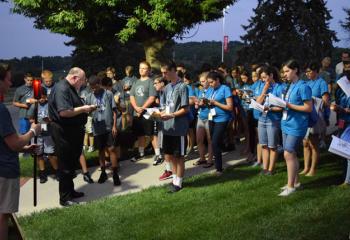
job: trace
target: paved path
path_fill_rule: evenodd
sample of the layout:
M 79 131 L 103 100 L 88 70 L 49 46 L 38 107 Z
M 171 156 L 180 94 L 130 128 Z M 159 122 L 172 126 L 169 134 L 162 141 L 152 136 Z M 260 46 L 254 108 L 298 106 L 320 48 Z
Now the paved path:
M 151 157 L 135 163 L 128 161 L 122 161 L 120 173 L 122 185 L 117 187 L 114 187 L 110 173 L 108 181 L 103 184 L 93 183 L 95 184 L 88 184 L 84 182 L 81 173 L 74 180 L 76 190 L 84 192 L 85 196 L 78 201 L 85 201 L 90 202 L 105 197 L 117 195 L 121 195 L 140 191 L 149 187 L 163 185 L 171 182 L 171 180 L 159 181 L 158 178 L 164 171 L 164 165 L 153 166 Z M 49 177 L 49 181 L 44 184 L 40 184 L 38 179 L 38 203 L 37 207 L 33 207 L 33 179 L 28 180 L 21 188 L 20 201 L 20 206 L 18 215 L 25 215 L 42 210 L 60 207 L 58 200 L 58 182 Z M 213 172 L 215 168 L 205 169 L 200 166 L 193 166 L 194 161 L 199 158 L 193 159 L 195 160 L 186 161 L 186 170 L 185 177 L 207 172 Z M 223 157 L 224 167 L 230 166 L 245 161 L 245 158 L 238 155 L 239 149 L 228 154 Z M 100 173 L 99 169 L 95 167 L 90 169 L 93 178 L 96 182 Z

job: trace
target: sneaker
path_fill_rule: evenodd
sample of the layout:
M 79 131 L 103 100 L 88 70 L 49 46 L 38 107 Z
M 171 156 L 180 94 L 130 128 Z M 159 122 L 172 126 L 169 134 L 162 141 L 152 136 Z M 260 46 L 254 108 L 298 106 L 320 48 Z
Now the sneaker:
M 262 169 L 259 174 L 262 175 L 267 175 L 268 170 Z
M 60 200 L 60 205 L 64 207 L 67 207 L 79 205 L 80 203 L 73 200 L 63 201 Z
M 132 162 L 136 162 L 141 160 L 144 159 L 144 155 L 137 154 L 137 155 L 132 158 L 131 159 Z
M 172 171 L 169 171 L 165 170 L 164 172 L 159 178 L 160 181 L 172 178 Z
M 119 176 L 117 172 L 114 172 L 113 175 L 113 180 L 114 186 L 120 186 L 121 184 L 121 182 Z
M 299 182 L 300 183 L 294 184 L 294 188 L 297 189 L 301 187 L 301 183 Z M 282 187 L 279 189 L 284 190 L 288 188 L 288 185 L 286 185 Z
M 267 170 L 265 173 L 266 176 L 272 176 L 276 173 L 273 171 L 272 171 Z
M 91 177 L 91 176 L 89 172 L 87 172 L 83 174 L 83 180 L 88 183 L 90 184 L 95 182 L 93 180 Z
M 172 183 L 168 192 L 169 193 L 175 193 L 181 190 L 182 188 L 176 185 L 173 184 Z
M 250 166 L 255 167 L 261 166 L 261 163 L 255 161 L 255 162 Z
M 105 171 L 102 171 L 98 180 L 98 183 L 102 184 L 103 183 L 108 179 L 108 177 Z
M 48 180 L 47 176 L 45 172 L 46 171 L 39 171 L 39 175 L 40 183 L 42 184 L 47 182 Z
M 155 166 L 161 164 L 163 161 L 163 159 L 161 155 L 155 155 L 153 158 L 153 165 Z
M 94 147 L 93 146 L 89 146 L 88 150 L 86 151 L 90 153 L 93 152 L 94 152 Z
M 224 173 L 221 171 L 216 170 L 213 174 L 214 176 L 219 177 Z
M 288 196 L 296 191 L 296 188 L 290 188 L 288 187 L 282 191 L 278 196 L 283 196 L 284 197 Z
M 87 151 L 88 150 L 88 146 L 86 145 L 83 146 L 83 151 Z

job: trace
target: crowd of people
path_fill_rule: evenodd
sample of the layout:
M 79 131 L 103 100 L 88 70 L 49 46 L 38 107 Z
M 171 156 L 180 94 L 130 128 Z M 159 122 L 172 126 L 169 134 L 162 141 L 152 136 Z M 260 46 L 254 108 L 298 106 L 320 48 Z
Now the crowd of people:
M 161 65 L 159 75 L 153 70 L 148 62 L 142 61 L 139 65 L 139 78 L 135 77 L 132 65 L 125 68 L 125 78 L 119 80 L 113 67 L 87 77 L 81 68 L 72 68 L 64 79 L 54 82 L 52 71 L 44 70 L 41 75 L 42 83 L 42 97 L 38 100 L 34 98 L 32 86 L 33 76 L 29 73 L 24 76 L 25 84 L 16 90 L 13 103 L 19 110 L 19 136 L 15 131 L 9 113 L 4 104 L 0 103 L 1 124 L 0 129 L 0 203 L 1 223 L 5 222 L 5 214 L 18 211 L 19 177 L 18 151 L 34 152 L 38 157 L 40 183 L 46 183 L 48 174 L 44 167 L 47 158 L 51 164 L 55 177 L 59 182 L 60 204 L 67 207 L 78 203 L 73 199 L 84 196 L 84 192 L 75 192 L 73 180 L 77 162 L 82 169 L 84 181 L 94 183 L 86 165 L 85 152 L 98 151 L 98 155 L 101 172 L 97 182 L 103 184 L 108 178 L 106 171 L 110 166 L 112 173 L 113 183 L 116 187 L 122 184 L 118 174 L 121 155 L 122 132 L 128 130 L 136 137 L 137 154 L 130 159 L 136 163 L 145 157 L 147 142 L 151 144 L 154 153 L 153 165 L 164 164 L 164 172 L 160 173 L 159 180 L 172 179 L 170 193 L 179 192 L 183 187 L 183 178 L 185 174 L 185 158 L 198 148 L 199 158 L 194 165 L 206 168 L 215 168 L 215 175 L 219 176 L 223 174 L 223 161 L 222 156 L 225 149 L 234 149 L 237 143 L 243 144 L 241 154 L 247 156 L 247 161 L 253 166 L 261 166 L 261 175 L 272 176 L 275 172 L 276 161 L 282 152 L 286 162 L 288 177 L 286 185 L 282 187 L 279 196 L 288 196 L 293 193 L 300 187 L 299 174 L 315 176 L 318 164 L 320 148 L 325 146 L 326 127 L 330 124 L 330 112 L 335 111 L 337 115 L 337 125 L 340 133 L 350 125 L 350 99 L 342 89 L 337 86 L 336 81 L 345 75 L 350 82 L 350 52 L 343 52 L 341 62 L 332 70 L 330 57 L 325 57 L 321 62 L 313 61 L 302 66 L 294 60 L 290 60 L 281 65 L 280 69 L 267 63 L 244 66 L 235 66 L 230 70 L 223 64 L 216 68 L 205 64 L 197 77 L 191 76 L 183 65 L 170 62 Z M 0 70 L 0 92 L 5 94 L 11 85 L 11 72 L 7 65 L 2 64 Z M 303 146 L 304 160 L 303 170 L 299 173 L 299 163 L 296 152 Z M 38 102 L 38 124 L 34 124 L 35 102 Z M 285 105 L 272 105 L 272 98 L 279 98 Z M 30 144 L 30 139 L 35 136 L 39 137 L 37 145 Z M 350 185 L 350 168 L 343 184 Z

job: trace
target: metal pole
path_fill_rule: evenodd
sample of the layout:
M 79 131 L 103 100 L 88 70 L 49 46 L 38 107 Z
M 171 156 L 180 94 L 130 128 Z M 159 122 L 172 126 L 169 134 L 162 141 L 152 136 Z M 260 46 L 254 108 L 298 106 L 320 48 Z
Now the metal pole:
M 36 206 L 37 206 L 37 155 L 35 152 L 33 158 L 34 159 L 33 176 L 33 205 Z M 34 119 L 36 125 L 38 122 L 38 101 L 35 102 L 34 115 Z M 37 136 L 34 136 L 34 144 L 37 144 Z
M 224 61 L 224 44 L 225 28 L 225 9 L 223 9 L 223 16 L 222 25 L 223 29 L 222 42 L 222 46 L 221 59 L 222 64 Z

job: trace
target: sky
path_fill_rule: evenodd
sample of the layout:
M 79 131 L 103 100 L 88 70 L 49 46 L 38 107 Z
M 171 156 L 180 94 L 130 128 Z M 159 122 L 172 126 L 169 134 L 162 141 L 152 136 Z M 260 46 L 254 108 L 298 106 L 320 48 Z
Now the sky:
M 67 42 L 71 39 L 63 35 L 52 33 L 46 30 L 38 30 L 33 27 L 33 20 L 20 15 L 10 13 L 12 3 L 0 3 L 0 28 L 3 32 L 0 36 L 0 59 L 5 59 L 38 56 L 69 56 L 74 48 L 65 45 L 64 42 Z M 176 39 L 178 42 L 201 41 L 221 41 L 224 34 L 228 36 L 230 41 L 236 40 L 240 40 L 240 36 L 245 34 L 242 26 L 247 24 L 249 19 L 253 14 L 253 10 L 256 6 L 258 0 L 240 0 L 232 6 L 226 11 L 224 24 L 223 19 L 213 22 L 200 24 L 196 26 L 187 33 L 182 40 Z M 348 39 L 348 35 L 340 26 L 339 20 L 345 19 L 346 15 L 342 9 L 345 7 L 350 7 L 350 0 L 328 0 L 327 6 L 331 11 L 333 18 L 330 22 L 330 28 L 336 31 L 340 42 L 334 44 L 335 46 L 344 47 L 350 47 L 350 42 Z

